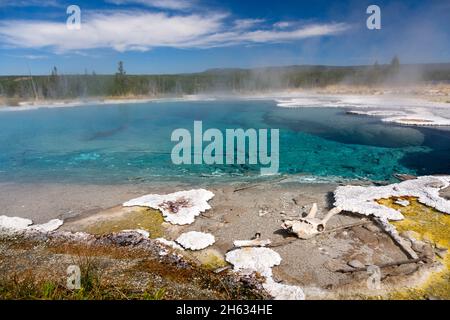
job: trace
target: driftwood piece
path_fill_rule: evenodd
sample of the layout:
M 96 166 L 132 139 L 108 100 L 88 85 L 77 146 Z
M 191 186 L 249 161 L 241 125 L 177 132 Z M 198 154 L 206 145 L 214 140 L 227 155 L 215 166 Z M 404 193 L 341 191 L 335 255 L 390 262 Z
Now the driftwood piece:
M 213 272 L 217 274 L 224 272 L 224 271 L 229 269 L 232 267 L 228 265 L 223 267 L 222 267 L 214 270 Z
M 266 246 L 269 248 L 279 247 L 282 246 L 290 244 L 300 239 L 296 237 L 295 238 L 293 236 L 292 239 L 285 240 L 274 242 Z
M 369 221 L 361 221 L 359 222 L 354 223 L 347 225 L 341 226 L 326 230 L 323 231 L 322 234 L 326 233 L 330 233 L 345 229 L 351 228 L 364 225 L 371 223 L 373 222 Z
M 424 260 L 419 258 L 417 259 L 402 260 L 400 261 L 394 262 L 377 265 L 374 266 L 376 266 L 380 268 L 380 269 L 390 267 L 403 265 L 408 264 L 417 263 Z M 351 273 L 356 272 L 367 271 L 367 269 L 371 266 L 367 266 L 363 268 L 344 269 L 340 269 L 336 270 L 336 272 L 345 273 Z
M 233 244 L 235 248 L 246 247 L 263 247 L 267 246 L 271 244 L 271 240 L 269 239 L 262 240 L 261 237 L 261 233 L 257 232 L 252 239 L 248 240 L 234 240 Z

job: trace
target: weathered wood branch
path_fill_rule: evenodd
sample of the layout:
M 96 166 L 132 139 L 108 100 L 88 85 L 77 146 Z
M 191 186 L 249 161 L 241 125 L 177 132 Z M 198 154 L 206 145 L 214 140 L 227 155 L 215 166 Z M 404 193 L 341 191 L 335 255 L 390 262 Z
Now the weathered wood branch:
M 377 265 L 374 266 L 376 266 L 380 268 L 380 269 L 390 267 L 403 265 L 408 264 L 417 263 L 423 260 L 419 258 L 417 259 L 405 260 Z M 363 271 L 367 271 L 367 269 L 371 266 L 367 266 L 363 268 L 344 269 L 340 269 L 336 270 L 336 272 L 347 273 L 359 272 Z

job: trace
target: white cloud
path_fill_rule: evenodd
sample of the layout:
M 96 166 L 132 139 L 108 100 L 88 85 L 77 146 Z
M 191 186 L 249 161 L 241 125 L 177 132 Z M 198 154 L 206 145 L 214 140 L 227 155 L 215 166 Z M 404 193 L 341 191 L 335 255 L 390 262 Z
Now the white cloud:
M 292 23 L 285 21 L 282 21 L 275 23 L 273 26 L 278 29 L 284 29 L 290 27 Z
M 31 55 L 26 55 L 22 56 L 23 58 L 31 60 L 37 60 L 46 59 L 49 57 L 45 55 L 33 55 L 29 54 Z
M 107 0 L 107 2 L 112 3 L 117 5 L 128 4 L 137 4 L 156 8 L 176 10 L 184 10 L 193 7 L 193 0 Z
M 39 55 L 27 54 L 25 55 L 4 55 L 6 56 L 14 58 L 19 58 L 31 60 L 37 60 L 46 59 L 49 57 L 45 55 Z
M 68 30 L 63 22 L 38 21 L 30 20 L 12 20 L 0 21 L 0 42 L 5 45 L 21 48 L 49 48 L 56 53 L 103 48 L 111 48 L 117 51 L 144 51 L 159 47 L 186 48 L 204 48 L 253 43 L 269 43 L 291 41 L 312 37 L 333 35 L 343 32 L 349 27 L 345 24 L 339 23 L 306 25 L 298 28 L 278 30 L 273 28 L 267 29 L 254 27 L 264 21 L 260 20 L 237 20 L 231 23 L 229 15 L 218 13 L 196 14 L 173 14 L 149 12 L 125 11 L 114 11 L 106 13 L 96 13 L 82 16 L 82 30 Z
M 263 19 L 239 19 L 234 21 L 234 25 L 236 29 L 247 29 L 253 27 L 262 23 L 266 20 Z

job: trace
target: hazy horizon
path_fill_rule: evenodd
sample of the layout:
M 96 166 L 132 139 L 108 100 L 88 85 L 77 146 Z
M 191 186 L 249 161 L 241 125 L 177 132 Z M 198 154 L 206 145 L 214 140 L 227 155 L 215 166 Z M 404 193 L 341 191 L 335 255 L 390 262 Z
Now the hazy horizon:
M 261 70 L 276 68 L 282 69 L 292 67 L 312 67 L 341 68 L 362 67 L 360 68 L 371 67 L 375 64 L 344 65 L 337 65 L 305 64 L 303 65 L 269 65 L 251 68 L 239 67 L 224 67 L 210 68 L 191 72 L 169 73 L 133 73 L 127 72 L 127 75 L 132 76 L 147 76 L 170 75 L 185 75 L 198 74 L 215 71 L 238 70 L 246 71 Z M 94 71 L 96 76 L 112 76 L 118 71 L 116 70 L 109 73 L 98 73 L 94 70 L 89 70 L 85 69 L 85 71 L 76 73 L 67 73 L 61 72 L 57 65 L 55 65 L 49 69 L 47 73 L 35 73 L 30 69 L 32 76 L 47 76 L 51 74 L 53 67 L 56 67 L 59 75 L 86 75 L 84 74 L 92 75 Z M 450 65 L 450 58 L 448 62 L 433 62 L 400 64 L 403 66 L 401 67 L 410 66 L 422 66 L 445 65 Z M 0 77 L 30 76 L 30 72 L 20 74 L 0 74 Z M 378 65 L 389 65 L 390 61 L 386 63 L 381 63 Z M 116 64 L 116 68 L 119 60 Z M 126 71 L 126 64 L 125 69 Z

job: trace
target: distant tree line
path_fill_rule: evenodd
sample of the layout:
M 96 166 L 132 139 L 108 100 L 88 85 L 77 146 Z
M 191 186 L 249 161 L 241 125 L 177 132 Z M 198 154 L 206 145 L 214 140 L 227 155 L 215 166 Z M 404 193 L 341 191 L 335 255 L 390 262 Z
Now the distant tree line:
M 398 57 L 394 57 L 391 63 L 381 65 L 377 63 L 371 66 L 350 66 L 346 67 L 332 66 L 298 66 L 274 67 L 251 69 L 214 69 L 199 73 L 168 75 L 130 75 L 126 73 L 123 62 L 118 62 L 118 69 L 115 75 L 98 75 L 94 72 L 75 75 L 68 75 L 60 74 L 57 68 L 53 67 L 49 76 L 0 76 L 0 95 L 10 98 L 32 99 L 36 97 L 40 99 L 58 99 L 92 97 L 119 96 L 177 96 L 185 94 L 195 94 L 221 92 L 243 93 L 248 92 L 302 88 L 314 88 L 337 84 L 365 85 L 372 86 L 387 83 L 393 83 L 419 81 L 450 81 L 450 64 L 401 65 Z

